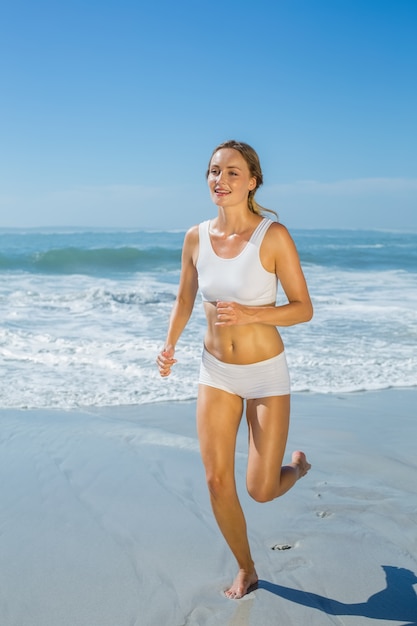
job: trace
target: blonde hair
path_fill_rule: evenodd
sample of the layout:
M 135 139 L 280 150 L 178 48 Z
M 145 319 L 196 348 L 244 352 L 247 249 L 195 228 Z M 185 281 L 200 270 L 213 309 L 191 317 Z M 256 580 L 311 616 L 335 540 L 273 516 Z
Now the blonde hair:
M 255 199 L 256 190 L 263 184 L 263 175 L 258 155 L 254 149 L 248 144 L 243 142 L 239 142 L 235 140 L 229 140 L 217 146 L 213 151 L 211 155 L 208 168 L 206 174 L 206 178 L 208 178 L 210 170 L 210 164 L 213 157 L 217 151 L 227 148 L 237 150 L 245 160 L 248 166 L 251 177 L 255 177 L 256 183 L 254 189 L 248 191 L 248 209 L 253 213 L 260 215 L 265 211 L 273 214 L 278 218 L 277 213 L 271 209 L 267 209 L 258 204 Z

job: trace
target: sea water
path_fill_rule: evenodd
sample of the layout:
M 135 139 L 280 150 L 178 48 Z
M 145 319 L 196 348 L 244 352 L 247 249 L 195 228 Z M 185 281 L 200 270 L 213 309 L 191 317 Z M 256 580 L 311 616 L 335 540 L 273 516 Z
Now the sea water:
M 192 317 L 178 344 L 176 355 L 178 362 L 169 378 L 161 380 L 154 361 L 164 342 L 170 312 L 174 302 L 179 278 L 183 232 L 145 231 L 75 230 L 0 230 L 0 407 L 28 408 L 33 407 L 71 408 L 81 406 L 128 405 L 151 402 L 185 400 L 196 398 L 198 372 L 205 325 L 201 300 L 198 294 Z M 315 309 L 314 319 L 309 323 L 282 329 L 294 392 L 334 393 L 417 386 L 417 234 L 375 231 L 295 230 L 292 235 L 297 245 Z M 279 288 L 277 304 L 285 303 L 285 296 Z

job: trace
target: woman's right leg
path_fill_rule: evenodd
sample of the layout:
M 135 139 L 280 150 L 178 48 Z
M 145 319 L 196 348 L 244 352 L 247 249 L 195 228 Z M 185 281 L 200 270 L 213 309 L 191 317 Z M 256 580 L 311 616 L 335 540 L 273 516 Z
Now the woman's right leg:
M 197 426 L 202 458 L 205 468 L 211 502 L 214 514 L 220 529 L 239 565 L 239 572 L 232 586 L 225 593 L 230 598 L 239 598 L 246 594 L 249 587 L 256 583 L 257 577 L 248 542 L 245 518 L 237 494 L 235 480 L 235 450 L 237 433 L 242 416 L 243 402 L 240 397 L 216 388 L 200 384 L 197 403 Z

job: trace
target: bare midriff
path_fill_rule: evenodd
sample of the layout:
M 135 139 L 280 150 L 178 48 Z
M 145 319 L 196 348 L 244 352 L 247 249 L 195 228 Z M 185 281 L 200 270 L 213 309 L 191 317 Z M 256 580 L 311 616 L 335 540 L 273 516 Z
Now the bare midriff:
M 233 364 L 249 364 L 269 359 L 281 353 L 284 349 L 283 341 L 276 327 L 268 324 L 254 323 L 244 325 L 222 326 L 216 326 L 217 318 L 216 304 L 211 302 L 203 302 L 207 320 L 207 330 L 204 341 L 207 351 L 222 362 Z

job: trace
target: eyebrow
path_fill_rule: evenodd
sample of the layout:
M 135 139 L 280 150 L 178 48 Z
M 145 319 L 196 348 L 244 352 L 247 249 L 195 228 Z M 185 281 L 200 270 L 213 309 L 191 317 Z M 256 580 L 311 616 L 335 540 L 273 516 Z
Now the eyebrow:
M 239 166 L 231 165 L 232 166 L 227 166 L 226 169 L 237 169 L 241 171 L 241 168 Z M 215 163 L 213 163 L 212 162 L 211 167 L 219 167 L 219 165 Z

